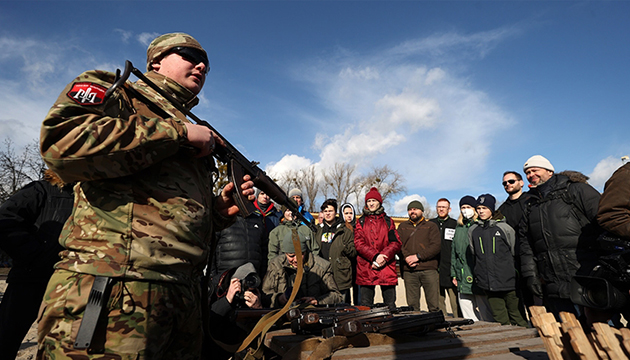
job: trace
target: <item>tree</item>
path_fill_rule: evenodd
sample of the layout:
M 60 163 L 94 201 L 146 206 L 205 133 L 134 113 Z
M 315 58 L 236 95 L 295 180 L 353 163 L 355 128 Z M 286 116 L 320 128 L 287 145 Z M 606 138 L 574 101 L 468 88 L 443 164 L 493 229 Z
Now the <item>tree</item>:
M 335 163 L 330 169 L 322 172 L 324 183 L 324 194 L 327 196 L 329 188 L 332 193 L 333 198 L 337 199 L 338 203 L 341 204 L 347 202 L 350 195 L 354 192 L 358 185 L 357 181 L 357 176 L 353 176 L 356 169 L 356 165 L 352 165 L 345 163 Z
M 24 147 L 21 153 L 16 153 L 13 142 L 10 138 L 5 138 L 3 149 L 0 149 L 0 202 L 3 202 L 18 190 L 29 183 L 43 178 L 43 174 L 46 167 L 39 153 L 39 142 L 37 139 Z
M 379 167 L 373 167 L 370 173 L 369 173 L 359 180 L 357 186 L 357 190 L 355 193 L 357 197 L 357 206 L 359 203 L 359 195 L 367 192 L 372 187 L 376 187 L 383 199 L 383 203 L 385 203 L 389 197 L 393 196 L 406 191 L 406 187 L 403 185 L 404 180 L 401 174 L 394 170 L 390 169 L 388 165 L 386 165 Z

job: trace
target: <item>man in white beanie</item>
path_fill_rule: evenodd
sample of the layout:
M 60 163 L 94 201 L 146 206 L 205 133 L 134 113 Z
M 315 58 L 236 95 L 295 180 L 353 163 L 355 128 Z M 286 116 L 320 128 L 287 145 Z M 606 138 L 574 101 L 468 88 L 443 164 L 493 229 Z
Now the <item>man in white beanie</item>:
M 593 250 L 598 234 L 595 219 L 597 213 L 600 193 L 583 180 L 588 178 L 577 172 L 566 172 L 582 175 L 582 178 L 553 173 L 555 169 L 549 160 L 539 155 L 534 155 L 525 162 L 523 169 L 530 184 L 530 197 L 527 201 L 524 214 L 519 227 L 519 237 L 522 275 L 529 290 L 535 295 L 543 299 L 544 306 L 559 319 L 559 312 L 564 311 L 573 313 L 581 319 L 584 310 L 570 301 L 570 287 L 571 279 L 580 269 L 588 273 L 598 258 Z

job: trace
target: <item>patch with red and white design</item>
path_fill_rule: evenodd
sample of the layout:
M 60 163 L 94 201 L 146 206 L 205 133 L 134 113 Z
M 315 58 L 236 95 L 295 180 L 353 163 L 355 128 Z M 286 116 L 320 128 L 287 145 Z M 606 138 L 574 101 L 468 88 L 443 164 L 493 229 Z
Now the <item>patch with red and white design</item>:
M 68 98 L 69 97 L 79 105 L 101 105 L 104 101 L 105 93 L 107 90 L 106 88 L 100 85 L 94 83 L 88 82 L 79 82 L 75 83 L 67 94 Z

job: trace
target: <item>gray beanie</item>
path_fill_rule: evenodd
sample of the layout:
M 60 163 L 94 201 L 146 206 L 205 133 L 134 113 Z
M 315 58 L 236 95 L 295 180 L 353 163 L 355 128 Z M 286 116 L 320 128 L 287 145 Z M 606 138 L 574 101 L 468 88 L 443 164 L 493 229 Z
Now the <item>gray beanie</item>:
M 535 167 L 541 168 L 554 172 L 555 170 L 553 166 L 548 159 L 540 155 L 535 155 L 531 157 L 525 162 L 525 163 L 523 167 L 523 171 L 526 171 L 528 168 Z
M 294 196 L 298 196 L 302 197 L 302 192 L 301 190 L 297 188 L 294 188 L 290 190 L 288 195 L 291 199 Z

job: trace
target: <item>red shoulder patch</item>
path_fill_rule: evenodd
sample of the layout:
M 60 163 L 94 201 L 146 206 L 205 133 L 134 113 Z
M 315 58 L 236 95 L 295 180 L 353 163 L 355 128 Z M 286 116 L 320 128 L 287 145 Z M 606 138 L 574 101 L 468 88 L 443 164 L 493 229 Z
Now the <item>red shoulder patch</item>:
M 100 85 L 94 83 L 88 82 L 75 82 L 67 95 L 67 96 L 80 105 L 101 105 L 104 101 L 104 96 L 107 89 Z

